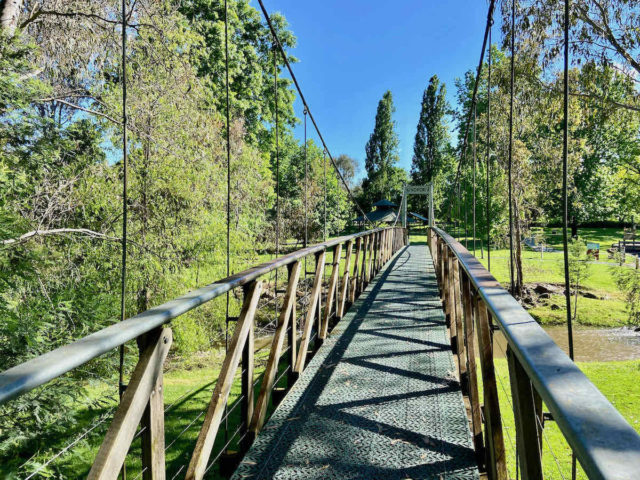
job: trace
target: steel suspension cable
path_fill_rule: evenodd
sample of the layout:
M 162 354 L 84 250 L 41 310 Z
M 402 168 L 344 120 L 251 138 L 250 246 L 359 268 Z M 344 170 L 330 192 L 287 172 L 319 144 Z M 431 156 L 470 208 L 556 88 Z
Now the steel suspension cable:
M 569 91 L 569 82 L 568 78 L 569 72 L 569 0 L 565 0 L 564 19 L 564 77 L 563 81 L 564 93 L 563 110 L 564 114 L 563 137 L 563 180 L 562 187 L 563 209 L 563 243 L 564 265 L 565 297 L 568 333 L 569 351 L 570 358 L 574 360 L 574 351 L 572 325 L 571 310 L 570 277 L 569 272 L 568 249 L 568 151 Z
M 564 5 L 564 67 L 563 90 L 563 112 L 564 116 L 563 135 L 563 180 L 562 187 L 563 209 L 563 246 L 564 268 L 565 298 L 568 336 L 569 354 L 571 360 L 574 360 L 574 351 L 573 334 L 571 312 L 571 300 L 568 249 L 568 177 L 568 135 L 569 113 L 569 36 L 570 14 L 570 0 L 565 0 Z M 575 452 L 572 451 L 572 480 L 576 480 L 577 468 Z
M 307 111 L 305 107 L 304 112 L 304 248 L 306 248 L 308 244 L 308 170 L 307 147 Z M 305 269 L 306 267 L 306 256 L 305 258 Z
M 224 5 L 225 31 L 224 29 L 225 39 L 225 74 L 226 104 L 226 143 L 227 165 L 227 183 L 226 228 L 226 272 L 227 278 L 230 274 L 230 250 L 231 196 L 230 192 L 231 174 L 230 126 L 230 96 L 229 73 L 229 56 L 228 33 L 228 0 L 225 0 Z M 229 292 L 227 292 L 226 299 L 226 315 L 228 321 L 229 313 Z
M 495 5 L 495 0 L 491 0 L 489 5 L 483 41 L 479 63 L 476 72 L 476 76 L 474 82 L 474 90 L 473 90 L 471 106 L 467 115 L 465 126 L 465 132 L 463 138 L 463 144 L 455 178 L 454 187 L 458 184 L 461 172 L 461 166 L 467 150 L 468 138 L 471 120 L 472 110 L 477 102 L 477 95 L 480 77 L 482 70 L 487 43 L 492 23 L 493 25 L 493 16 Z M 455 188 L 452 188 L 452 192 L 455 193 Z
M 487 230 L 486 234 L 487 244 L 487 257 L 488 271 L 491 272 L 491 259 L 490 254 L 491 248 L 490 244 L 491 240 L 491 218 L 490 214 L 491 204 L 490 175 L 491 159 L 490 155 L 491 147 L 491 84 L 492 54 L 491 48 L 492 40 L 492 32 L 493 20 L 492 18 L 489 28 L 489 41 L 488 64 L 487 93 L 487 114 L 486 112 L 487 122 L 486 171 L 486 220 Z
M 280 169 L 279 146 L 279 126 L 278 103 L 278 70 L 277 51 L 276 46 L 279 42 L 274 34 L 274 49 L 273 53 L 274 59 L 274 96 L 275 136 L 276 175 L 276 229 L 275 236 L 276 258 L 279 257 L 280 249 Z M 278 290 L 278 269 L 275 270 L 274 298 L 277 298 Z M 278 302 L 275 302 L 274 313 L 276 321 L 278 317 Z
M 512 205 L 513 201 L 512 192 L 512 172 L 513 150 L 513 122 L 514 100 L 515 68 L 515 25 L 516 5 L 515 0 L 511 0 L 511 29 L 510 36 L 511 40 L 510 85 L 510 104 L 509 127 L 508 167 L 508 190 L 509 212 L 509 241 L 510 259 L 509 263 L 510 271 L 510 285 L 511 293 L 513 296 L 515 287 L 514 283 L 513 244 L 513 218 Z
M 473 166 L 472 183 L 473 181 L 472 190 L 472 218 L 473 228 L 472 232 L 473 244 L 473 253 L 475 257 L 476 251 L 476 171 L 477 157 L 476 132 L 477 110 L 477 106 L 474 105 L 473 110 L 474 111 L 473 118 Z
M 326 164 L 326 149 L 323 152 L 323 171 L 324 179 L 323 196 L 324 194 L 323 203 L 323 241 L 327 241 L 327 211 L 326 207 L 327 201 L 327 187 Z
M 298 81 L 295 75 L 282 45 L 278 38 L 276 31 L 269 15 L 264 5 L 263 0 L 258 0 L 260 6 L 263 14 L 272 34 L 275 43 L 281 54 L 285 64 L 305 109 L 306 109 L 318 136 L 335 170 L 343 184 L 349 196 L 356 207 L 361 213 L 366 222 L 373 224 L 359 204 L 353 195 L 350 188 L 332 155 L 327 145 L 315 119 L 312 114 L 306 99 L 303 94 Z M 491 0 L 493 5 L 495 0 Z
M 230 202 L 231 204 L 230 191 L 231 174 L 230 165 L 231 160 L 230 141 L 230 96 L 229 73 L 229 56 L 228 33 L 228 0 L 224 1 L 224 8 L 225 64 L 225 79 L 226 101 L 226 143 L 227 165 L 227 194 L 226 217 L 226 272 L 227 278 L 230 274 Z M 229 320 L 230 292 L 227 292 L 226 297 L 225 324 L 225 354 L 228 350 L 229 336 Z M 225 442 L 228 438 L 228 423 L 227 406 L 225 403 Z
M 279 171 L 279 127 L 278 104 L 278 70 L 276 46 L 278 42 L 274 33 L 274 50 L 273 54 L 274 56 L 273 60 L 274 74 L 274 106 L 275 134 L 275 149 L 276 171 L 276 226 L 275 235 L 276 257 L 279 257 L 279 243 L 280 211 L 280 201 L 279 182 L 280 178 Z M 276 278 L 277 276 L 277 269 L 276 271 Z
M 128 193 L 128 144 L 127 125 L 128 121 L 127 116 L 127 74 L 126 76 L 127 58 L 126 50 L 127 44 L 127 0 L 122 0 L 121 4 L 122 24 L 121 46 L 122 52 L 122 112 L 123 144 L 122 148 L 123 160 L 122 208 L 122 239 L 121 248 L 122 252 L 121 265 L 121 283 L 120 322 L 126 320 L 126 287 L 127 253 Z M 120 401 L 125 391 L 124 380 L 124 343 L 119 348 L 119 376 L 118 389 Z M 121 469 L 123 480 L 126 479 L 126 462 L 123 462 Z

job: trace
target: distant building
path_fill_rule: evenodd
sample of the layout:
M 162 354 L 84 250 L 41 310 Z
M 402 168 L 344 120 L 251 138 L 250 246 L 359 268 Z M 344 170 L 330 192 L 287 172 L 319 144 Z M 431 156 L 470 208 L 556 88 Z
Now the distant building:
M 392 225 L 395 223 L 401 225 L 402 218 L 397 218 L 401 213 L 398 205 L 386 199 L 382 199 L 374 204 L 375 209 L 366 213 L 366 216 L 369 221 L 375 224 L 387 224 Z M 408 219 L 408 223 L 413 224 L 422 222 L 425 223 L 429 220 L 423 216 L 412 212 L 407 212 Z M 365 216 L 359 216 L 353 220 L 355 224 L 360 225 L 366 223 Z

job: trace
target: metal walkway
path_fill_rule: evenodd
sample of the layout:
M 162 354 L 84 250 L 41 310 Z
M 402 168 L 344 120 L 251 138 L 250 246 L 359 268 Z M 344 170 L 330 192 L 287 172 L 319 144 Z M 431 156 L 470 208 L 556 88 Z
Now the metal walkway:
M 402 250 L 372 282 L 338 325 L 277 409 L 240 465 L 233 478 L 276 479 L 474 479 L 478 476 L 467 416 L 455 370 L 454 361 L 438 294 L 432 261 L 426 245 L 412 245 Z

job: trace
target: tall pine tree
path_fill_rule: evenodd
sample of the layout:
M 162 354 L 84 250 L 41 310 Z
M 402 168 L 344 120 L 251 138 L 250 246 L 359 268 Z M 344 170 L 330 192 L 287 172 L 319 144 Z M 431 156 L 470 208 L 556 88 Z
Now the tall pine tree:
M 363 182 L 364 204 L 369 205 L 382 198 L 398 200 L 402 189 L 402 185 L 406 178 L 405 170 L 395 166 L 399 159 L 398 150 L 399 141 L 395 128 L 395 123 L 392 117 L 395 109 L 391 92 L 387 90 L 378 104 L 374 129 L 365 147 L 366 152 L 365 167 L 368 176 Z
M 440 84 L 439 78 L 435 75 L 429 80 L 429 84 L 423 94 L 420 117 L 418 123 L 414 146 L 414 153 L 412 161 L 412 178 L 414 183 L 424 184 L 432 181 L 442 166 L 449 144 L 449 138 L 445 118 L 447 112 L 446 87 L 444 83 Z

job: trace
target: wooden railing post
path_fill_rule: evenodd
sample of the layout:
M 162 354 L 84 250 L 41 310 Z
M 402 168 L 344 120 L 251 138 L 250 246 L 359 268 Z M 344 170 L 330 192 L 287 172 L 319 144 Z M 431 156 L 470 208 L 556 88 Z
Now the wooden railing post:
M 331 276 L 329 282 L 327 297 L 327 302 L 325 307 L 324 316 L 321 329 L 318 333 L 320 339 L 322 340 L 326 339 L 328 331 L 330 317 L 332 308 L 334 304 L 335 293 L 337 290 L 337 282 L 339 275 L 339 268 L 342 251 L 342 244 L 339 244 L 334 247 Z
M 467 367 L 469 383 L 469 399 L 471 408 L 472 430 L 475 451 L 479 466 L 483 467 L 485 462 L 484 444 L 482 434 L 482 416 L 478 391 L 477 372 L 475 356 L 474 327 L 474 310 L 472 306 L 472 295 L 470 282 L 465 272 L 460 269 L 463 307 L 464 311 L 464 331 L 467 360 Z
M 316 314 L 316 310 L 319 306 L 319 298 L 321 294 L 322 284 L 325 262 L 326 253 L 324 250 L 317 254 L 316 269 L 313 286 L 310 294 L 309 305 L 304 325 L 295 367 L 294 371 L 299 375 L 303 372 L 305 365 L 311 334 L 312 328 Z
M 489 316 L 484 302 L 476 296 L 473 300 L 479 349 L 479 353 L 483 385 L 485 429 L 486 433 L 487 471 L 490 480 L 508 480 L 502 424 L 493 357 L 492 333 L 490 327 Z
M 360 275 L 358 283 L 358 288 L 357 293 L 358 295 L 364 290 L 366 283 L 367 268 L 366 270 L 367 263 L 367 255 L 369 247 L 369 236 L 367 235 L 361 238 L 363 238 L 362 260 Z
M 367 272 L 366 279 L 368 285 L 373 278 L 372 271 L 373 260 L 374 252 L 374 248 L 375 234 L 369 234 L 369 250 L 367 266 Z
M 143 441 L 143 464 L 149 471 L 147 478 L 165 479 L 164 448 L 164 407 L 162 395 L 162 375 L 163 365 L 170 348 L 172 340 L 172 334 L 169 328 L 155 330 L 144 336 L 140 344 L 143 350 L 109 428 L 88 475 L 91 480 L 117 479 L 139 424 L 146 416 L 145 425 L 150 429 Z
M 239 365 L 247 338 L 254 322 L 254 318 L 262 288 L 262 281 L 253 281 L 247 287 L 241 312 L 239 317 L 226 355 L 200 432 L 186 474 L 186 480 L 201 480 L 204 476 L 222 418 L 237 369 Z
M 443 300 L 446 323 L 450 331 L 450 337 L 452 349 L 454 353 L 457 353 L 457 335 L 455 317 L 455 310 L 453 304 L 454 297 L 453 292 L 452 258 L 451 258 L 452 254 L 446 245 L 443 247 L 444 268 L 443 283 Z
M 292 315 L 296 301 L 297 289 L 300 274 L 301 264 L 299 260 L 291 265 L 289 272 L 289 278 L 286 292 L 284 297 L 282 309 L 279 315 L 277 327 L 273 338 L 269 355 L 255 409 L 252 416 L 250 424 L 250 437 L 252 441 L 262 428 L 265 420 L 270 397 L 275 384 L 275 379 L 278 372 L 278 366 L 286 332 L 291 331 L 289 325 L 295 322 L 295 317 Z M 293 369 L 293 363 L 290 368 Z
M 459 368 L 461 387 L 464 394 L 468 395 L 469 391 L 469 383 L 466 356 L 466 352 L 464 344 L 463 318 L 461 297 L 460 272 L 459 274 L 458 260 L 454 253 L 450 251 L 452 259 L 452 282 L 453 304 L 452 308 L 453 316 L 452 320 L 456 325 L 456 340 L 457 352 L 459 363 Z
M 246 339 L 242 353 L 241 373 L 241 411 L 243 426 L 240 431 L 243 434 L 249 431 L 249 427 L 254 413 L 254 388 L 253 384 L 254 370 L 254 351 L 255 342 L 254 333 L 255 329 L 253 319 L 250 323 Z M 245 452 L 251 444 L 252 440 L 248 434 L 240 446 L 242 451 Z M 244 287 L 244 297 L 250 294 L 249 287 Z
M 290 321 L 288 322 L 287 335 L 287 340 L 289 348 L 288 353 L 288 358 L 289 370 L 287 376 L 287 388 L 290 388 L 297 379 L 294 371 L 297 355 L 297 286 L 299 282 L 300 270 L 302 264 L 300 260 L 296 262 L 288 265 L 288 285 L 292 285 L 293 276 L 297 276 L 291 299 L 292 300 L 291 307 Z M 283 305 L 283 311 L 285 306 Z
M 508 347 L 507 352 L 516 432 L 516 439 L 520 468 L 523 480 L 542 480 L 543 477 L 539 433 L 537 423 L 537 410 L 534 396 L 535 392 L 525 370 L 521 365 L 512 350 Z
M 353 240 L 349 240 L 346 244 L 346 249 L 345 264 L 341 287 L 341 292 L 337 314 L 337 319 L 339 320 L 343 317 L 349 291 L 350 274 L 352 253 L 353 245 Z
M 143 480 L 164 480 L 166 475 L 165 458 L 164 400 L 162 368 L 160 370 L 154 386 L 151 392 L 148 403 L 141 420 L 141 430 L 142 476 Z M 146 349 L 152 347 L 159 340 L 156 335 L 150 333 L 142 336 L 139 342 L 140 359 Z M 163 343 L 171 345 L 171 330 L 167 327 L 165 332 L 160 331 L 160 338 Z
M 352 280 L 352 286 L 350 290 L 350 301 L 351 303 L 355 302 L 357 290 L 359 282 L 359 278 L 361 274 L 360 269 L 359 261 L 361 252 L 362 242 L 362 237 L 358 237 L 356 240 L 356 252 L 354 262 L 354 272 Z

